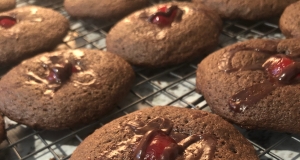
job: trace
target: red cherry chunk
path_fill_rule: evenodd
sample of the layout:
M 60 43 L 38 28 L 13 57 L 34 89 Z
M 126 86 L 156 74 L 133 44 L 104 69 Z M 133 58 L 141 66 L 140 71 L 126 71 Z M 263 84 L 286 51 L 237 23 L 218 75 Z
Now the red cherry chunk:
M 166 12 L 168 8 L 167 7 L 166 5 L 163 6 L 158 8 L 158 12 Z
M 162 16 L 156 16 L 153 20 L 152 22 L 153 24 L 162 25 L 166 26 L 171 24 L 172 22 L 170 18 Z
M 6 29 L 10 28 L 16 24 L 17 22 L 18 21 L 14 18 L 9 16 L 0 16 L 0 26 Z
M 286 57 L 279 58 L 275 57 L 274 58 L 270 58 L 271 63 L 269 67 L 267 69 L 271 75 L 275 76 L 276 77 L 280 74 L 282 73 L 283 69 L 287 67 L 289 65 L 293 63 L 294 63 L 294 61 Z
M 264 66 L 268 72 L 268 73 L 274 77 L 276 77 L 280 76 L 280 75 L 287 66 L 292 64 L 295 62 L 287 57 L 272 57 L 270 58 L 265 62 Z
M 284 84 L 288 84 L 297 79 L 295 79 L 296 77 L 299 81 L 300 75 L 300 71 L 298 66 L 296 62 L 292 59 L 287 56 L 283 55 L 278 55 L 270 58 L 263 64 L 263 66 L 266 70 L 270 76 L 271 80 L 275 80 L 280 83 Z
M 74 73 L 78 72 L 78 71 L 74 65 L 71 64 L 73 63 L 65 63 L 67 64 L 63 64 L 62 67 L 49 67 L 49 73 L 46 78 L 50 83 L 61 83 L 65 81 L 71 77 L 72 73 Z
M 161 157 L 163 153 L 164 149 L 172 144 L 176 144 L 175 140 L 170 137 L 165 133 L 163 131 L 159 131 L 153 138 L 151 142 L 147 148 L 146 150 L 146 154 L 144 160 L 153 160 L 160 159 L 163 157 Z
M 154 14 L 150 17 L 150 22 L 154 24 L 156 24 L 160 26 L 167 26 L 171 25 L 171 24 L 175 19 L 177 14 L 178 8 L 177 6 L 172 6 L 168 8 L 167 6 L 163 6 L 159 8 L 158 7 L 158 12 Z
M 54 71 L 50 70 L 48 77 L 47 75 L 47 80 L 51 83 L 56 83 L 57 79 L 58 79 L 57 75 Z

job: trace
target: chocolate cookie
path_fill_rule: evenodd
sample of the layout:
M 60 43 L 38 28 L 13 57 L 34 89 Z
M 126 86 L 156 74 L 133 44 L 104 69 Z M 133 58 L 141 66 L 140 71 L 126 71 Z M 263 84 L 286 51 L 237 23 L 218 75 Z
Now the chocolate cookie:
M 0 110 L 9 118 L 15 121 L 29 126 L 35 128 L 54 130 L 59 129 L 71 128 L 86 124 L 99 118 L 113 109 L 115 105 L 129 90 L 134 78 L 134 73 L 130 65 L 121 58 L 113 54 L 97 50 L 89 50 L 82 49 L 78 50 L 65 50 L 42 54 L 26 60 L 3 76 L 0 82 Z
M 0 57 L 0 67 L 11 64 L 13 62 L 17 62 L 41 51 L 48 50 L 53 48 L 62 41 L 68 30 L 69 26 L 68 20 L 63 16 L 57 12 L 53 11 L 54 10 L 33 6 L 29 6 L 25 7 L 17 8 L 7 12 L 0 13 L 0 46 L 1 50 Z
M 299 99 L 300 93 L 300 39 L 288 39 L 283 41 L 265 40 L 252 40 L 232 45 L 213 53 L 204 59 L 198 66 L 196 82 L 198 91 L 202 93 L 213 112 L 221 116 L 230 121 L 247 128 L 266 129 L 300 134 L 300 124 L 299 120 L 300 116 L 300 103 Z
M 70 159 L 75 160 L 90 159 L 88 160 L 101 159 L 128 159 L 144 160 L 146 156 L 149 159 L 184 160 L 182 159 L 197 160 L 228 159 L 232 160 L 236 159 L 243 160 L 254 160 L 258 159 L 252 145 L 230 124 L 218 116 L 204 111 L 187 109 L 174 107 L 164 106 L 145 109 L 130 114 L 117 119 L 105 125 L 97 130 L 83 141 L 74 152 Z
M 16 4 L 16 0 L 1 0 L 0 3 L 0 12 L 6 11 L 11 9 L 15 8 Z
M 211 10 L 205 6 L 200 4 L 194 4 L 187 2 L 174 2 L 170 3 L 160 4 L 136 12 L 123 19 L 112 28 L 108 34 L 106 40 L 107 46 L 107 50 L 121 56 L 130 63 L 138 66 L 151 67 L 160 67 L 178 64 L 198 57 L 216 45 L 222 24 L 221 18 Z
M 281 16 L 279 23 L 280 27 L 280 28 L 282 32 L 287 38 L 296 37 L 300 37 L 300 1 L 297 2 L 292 4 L 286 8 Z
M 299 0 L 263 0 L 265 1 L 257 0 L 204 0 L 192 0 L 193 2 L 198 3 L 202 3 L 210 7 L 218 13 L 222 18 L 231 19 L 237 19 L 254 20 L 272 17 L 280 15 L 285 8 L 286 7 L 290 4 Z
M 65 8 L 69 15 L 74 16 L 72 17 L 87 18 L 95 18 L 104 20 L 115 19 L 119 19 L 124 17 L 134 11 L 142 8 L 147 6 L 150 2 L 147 0 L 100 0 L 102 1 L 94 0 L 87 1 L 77 0 L 65 0 L 64 3 Z
M 6 135 L 5 127 L 4 118 L 3 119 L 1 112 L 0 114 L 0 143 L 5 139 Z

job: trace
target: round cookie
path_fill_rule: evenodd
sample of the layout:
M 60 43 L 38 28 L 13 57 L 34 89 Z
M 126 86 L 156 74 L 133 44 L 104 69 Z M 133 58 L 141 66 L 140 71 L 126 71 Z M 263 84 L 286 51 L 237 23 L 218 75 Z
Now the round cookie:
M 152 159 L 162 159 L 160 155 L 164 155 L 164 159 L 172 160 L 193 159 L 201 160 L 222 159 L 256 160 L 258 158 L 255 153 L 253 146 L 230 124 L 218 116 L 204 111 L 166 106 L 160 106 L 158 107 L 143 109 L 117 119 L 105 125 L 86 138 L 77 148 L 72 155 L 70 160 L 78 160 L 87 159 L 91 160 L 98 159 L 144 159 L 144 157 L 152 157 Z M 153 151 L 151 155 L 151 148 Z M 153 154 L 154 151 L 157 155 Z
M 34 6 L 25 6 L 27 7 L 22 7 L 6 12 L 0 13 L 0 46 L 1 50 L 0 59 L 0 67 L 4 66 L 9 65 L 14 62 L 18 62 L 41 51 L 48 50 L 54 48 L 57 44 L 61 43 L 63 38 L 67 33 L 69 26 L 68 20 L 63 16 L 57 12 L 50 9 Z
M 300 117 L 299 99 L 300 93 L 300 81 L 299 77 L 300 69 L 300 39 L 288 39 L 283 41 L 267 40 L 252 40 L 235 44 L 215 52 L 211 54 L 207 57 L 198 65 L 196 83 L 198 92 L 202 93 L 213 112 L 221 116 L 230 121 L 249 129 L 266 129 L 300 134 L 300 122 L 298 121 Z
M 108 34 L 106 40 L 107 46 L 107 50 L 122 57 L 130 63 L 137 66 L 150 67 L 154 68 L 178 64 L 193 59 L 202 55 L 206 51 L 214 47 L 217 43 L 220 30 L 222 26 L 222 22 L 218 15 L 204 5 L 187 2 L 173 2 L 169 3 L 161 4 L 137 11 L 122 20 L 113 27 Z
M 95 18 L 103 20 L 116 19 L 120 19 L 124 17 L 134 11 L 142 8 L 147 6 L 150 2 L 147 0 L 100 0 L 102 1 L 94 0 L 87 1 L 77 0 L 65 0 L 64 3 L 65 8 L 69 15 L 74 16 L 72 17 L 87 18 Z
M 206 0 L 192 0 L 193 2 L 198 3 L 202 3 L 210 7 L 218 13 L 222 18 L 231 19 L 235 19 L 256 20 L 271 17 L 277 16 L 281 14 L 284 9 L 290 4 L 299 0 L 263 0 L 265 1 L 259 0 Z
M 16 4 L 16 0 L 1 0 L 0 3 L 0 12 L 6 11 L 11 9 L 15 8 Z
M 24 61 L 20 64 L 12 69 L 6 74 L 2 78 L 0 82 L 0 110 L 9 118 L 17 122 L 36 128 L 53 130 L 77 127 L 91 122 L 99 118 L 115 108 L 117 102 L 129 91 L 134 79 L 134 73 L 131 66 L 121 58 L 111 53 L 97 50 L 91 50 L 82 49 L 78 50 L 64 50 L 48 53 L 44 53 Z
M 4 140 L 5 140 L 6 135 L 5 126 L 4 119 L 1 113 L 0 114 L 0 143 Z
M 284 11 L 280 18 L 279 25 L 282 32 L 287 38 L 296 37 L 300 37 L 300 1 L 297 2 L 292 4 L 287 7 Z

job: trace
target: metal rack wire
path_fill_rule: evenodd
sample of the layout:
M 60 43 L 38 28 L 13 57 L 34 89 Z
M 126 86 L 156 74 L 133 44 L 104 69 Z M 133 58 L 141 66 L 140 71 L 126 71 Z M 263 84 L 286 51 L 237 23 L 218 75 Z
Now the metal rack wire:
M 180 107 L 210 111 L 208 106 L 203 96 L 195 92 L 195 71 L 201 59 L 171 68 L 165 68 L 153 70 L 136 68 L 136 81 L 129 94 L 118 106 L 111 114 L 94 123 L 75 130 L 52 131 L 38 130 L 34 130 L 20 124 L 12 124 L 7 129 L 7 140 L 0 145 L 0 159 L 9 160 L 64 160 L 69 158 L 76 147 L 81 141 L 95 130 L 111 120 L 142 108 L 158 105 L 172 105 Z M 50 1 L 44 0 L 17 0 L 18 6 L 29 5 L 38 5 L 54 9 L 67 17 L 70 21 L 70 31 L 59 48 L 93 48 L 105 50 L 105 37 L 111 26 L 115 23 L 114 21 L 104 22 L 98 22 L 91 20 L 86 20 L 74 19 L 68 16 L 62 4 L 62 0 L 54 0 Z M 267 160 L 295 160 L 300 159 L 300 137 L 296 135 L 266 131 L 249 131 L 236 127 L 254 146 L 260 159 Z M 225 21 L 222 33 L 220 37 L 218 49 L 236 42 L 254 38 L 260 38 L 279 39 L 284 38 L 280 32 L 278 25 L 278 19 L 270 19 L 272 20 L 257 21 L 253 22 L 247 21 Z

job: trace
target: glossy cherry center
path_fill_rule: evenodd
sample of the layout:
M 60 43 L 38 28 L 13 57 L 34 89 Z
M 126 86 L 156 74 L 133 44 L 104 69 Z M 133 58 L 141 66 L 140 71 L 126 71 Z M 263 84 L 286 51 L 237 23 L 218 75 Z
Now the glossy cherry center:
M 170 18 L 162 16 L 157 16 L 153 19 L 152 23 L 159 25 L 165 25 L 163 26 L 170 25 L 172 23 L 172 19 L 171 21 Z
M 70 78 L 73 72 L 74 73 L 78 72 L 78 71 L 75 66 L 71 63 L 68 62 L 68 63 L 63 64 L 59 66 L 53 67 L 49 67 L 49 73 L 47 77 L 45 78 L 51 83 L 61 83 Z
M 178 8 L 177 6 L 172 6 L 168 8 L 167 6 L 163 6 L 159 8 L 158 8 L 157 12 L 150 17 L 150 22 L 154 24 L 156 24 L 160 26 L 167 26 L 171 25 L 171 24 L 175 19 L 177 14 Z
M 146 154 L 144 159 L 147 160 L 151 160 L 160 159 L 163 157 L 161 157 L 164 151 L 164 149 L 172 144 L 176 144 L 175 140 L 170 137 L 165 133 L 161 131 L 159 131 L 153 138 L 151 142 L 147 148 L 146 150 Z
M 274 76 L 275 77 L 282 73 L 283 69 L 287 67 L 289 65 L 293 64 L 294 62 L 294 61 L 286 57 L 273 57 L 269 58 L 266 62 L 267 63 L 269 63 L 269 65 L 266 69 L 269 73 L 270 74 Z
M 12 27 L 13 26 L 17 23 L 17 20 L 15 18 L 8 16 L 0 16 L 0 26 L 7 29 Z
M 298 66 L 297 68 L 296 62 L 290 58 L 286 56 L 271 56 L 263 65 L 263 66 L 271 77 L 271 79 L 275 79 L 284 83 L 290 83 L 295 77 L 299 77 L 300 75 L 300 71 Z

